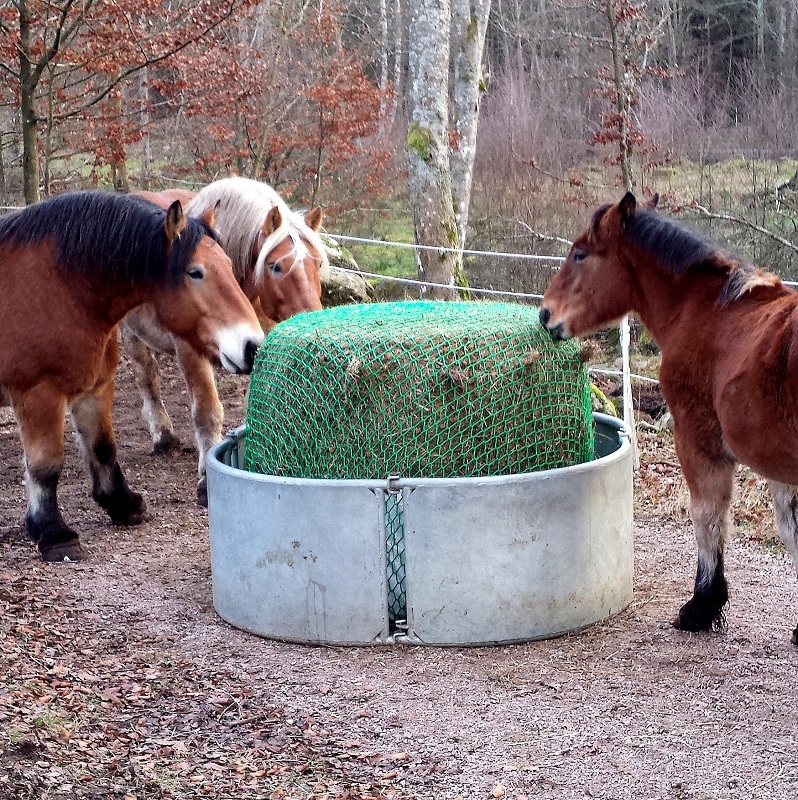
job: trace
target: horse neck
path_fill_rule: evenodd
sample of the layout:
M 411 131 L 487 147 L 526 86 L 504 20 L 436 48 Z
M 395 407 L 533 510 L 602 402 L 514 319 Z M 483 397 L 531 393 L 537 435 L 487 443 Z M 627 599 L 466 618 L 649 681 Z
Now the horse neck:
M 83 278 L 73 282 L 72 287 L 73 292 L 79 297 L 79 301 L 85 310 L 86 316 L 102 326 L 112 327 L 116 325 L 134 308 L 147 302 L 151 299 L 151 294 L 140 287 L 100 277 L 92 279 Z
M 714 312 L 719 294 L 725 281 L 725 276 L 701 271 L 688 272 L 683 275 L 676 275 L 668 268 L 657 264 L 654 258 L 649 255 L 642 257 L 636 256 L 629 269 L 633 284 L 630 310 L 637 312 L 645 327 L 662 348 L 666 347 L 669 340 L 675 335 L 682 336 L 693 327 L 707 324 L 707 312 Z

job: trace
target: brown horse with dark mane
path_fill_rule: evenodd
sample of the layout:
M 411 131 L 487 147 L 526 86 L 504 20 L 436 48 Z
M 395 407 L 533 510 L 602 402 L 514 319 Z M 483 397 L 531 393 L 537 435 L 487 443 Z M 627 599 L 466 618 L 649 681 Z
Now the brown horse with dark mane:
M 769 481 L 779 535 L 798 567 L 798 293 L 784 286 L 778 277 L 733 256 L 655 211 L 656 200 L 640 208 L 630 192 L 619 203 L 598 208 L 587 230 L 576 239 L 565 262 L 546 290 L 539 318 L 557 340 L 590 333 L 634 310 L 661 349 L 660 386 L 673 417 L 677 454 L 690 491 L 690 513 L 697 537 L 698 561 L 693 597 L 679 611 L 674 626 L 687 631 L 704 631 L 723 626 L 728 593 L 724 570 L 724 549 L 730 526 L 730 507 L 735 467 L 741 461 Z M 791 639 L 798 646 L 798 626 Z
M 57 504 L 57 486 L 63 462 L 64 416 L 69 409 L 92 477 L 94 498 L 115 524 L 130 525 L 141 522 L 145 512 L 143 497 L 129 489 L 118 461 L 111 419 L 115 372 L 118 360 L 118 323 L 135 306 L 150 302 L 161 324 L 233 372 L 249 373 L 263 335 L 254 311 L 233 276 L 230 261 L 215 238 L 212 212 L 196 219 L 184 215 L 179 201 L 164 210 L 138 199 L 99 191 L 64 194 L 0 218 L 0 400 L 12 403 L 23 441 L 28 499 L 26 529 L 46 561 L 78 560 L 84 556 L 77 534 L 65 524 Z

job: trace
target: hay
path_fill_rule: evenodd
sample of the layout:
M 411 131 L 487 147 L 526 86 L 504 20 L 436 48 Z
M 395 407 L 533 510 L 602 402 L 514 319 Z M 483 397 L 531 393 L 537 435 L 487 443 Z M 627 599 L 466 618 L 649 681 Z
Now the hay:
M 459 302 L 404 302 L 346 306 L 300 315 L 280 324 L 269 334 L 259 352 L 251 380 L 247 418 L 246 470 L 289 477 L 382 479 L 394 473 L 405 477 L 463 477 L 513 474 L 573 465 L 593 458 L 593 429 L 587 373 L 578 342 L 554 343 L 538 321 L 536 309 L 507 303 Z

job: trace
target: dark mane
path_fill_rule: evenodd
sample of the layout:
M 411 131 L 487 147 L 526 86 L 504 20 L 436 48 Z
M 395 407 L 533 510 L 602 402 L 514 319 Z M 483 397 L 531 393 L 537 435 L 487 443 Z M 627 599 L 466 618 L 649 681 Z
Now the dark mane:
M 726 252 L 699 234 L 651 210 L 638 208 L 627 229 L 628 239 L 647 253 L 656 257 L 658 264 L 676 275 L 683 275 L 692 269 L 705 268 L 727 277 L 718 297 L 718 304 L 722 306 L 727 304 L 758 287 L 781 287 L 781 281 L 773 274 L 756 267 L 738 256 Z
M 692 269 L 702 266 L 719 266 L 719 261 L 728 263 L 729 260 L 720 253 L 719 248 L 695 232 L 651 210 L 638 208 L 631 220 L 626 231 L 629 241 L 636 245 L 641 249 L 657 258 L 659 264 L 677 275 L 681 275 Z
M 193 253 L 203 236 L 210 236 L 218 241 L 216 235 L 200 219 L 188 218 L 186 228 L 167 254 L 164 220 L 166 212 L 142 198 L 102 191 L 68 192 L 0 218 L 0 243 L 7 242 L 19 247 L 40 244 L 49 237 L 55 248 L 57 265 L 62 269 L 89 278 L 111 277 L 131 284 L 153 285 L 162 284 L 176 285 L 181 280 Z

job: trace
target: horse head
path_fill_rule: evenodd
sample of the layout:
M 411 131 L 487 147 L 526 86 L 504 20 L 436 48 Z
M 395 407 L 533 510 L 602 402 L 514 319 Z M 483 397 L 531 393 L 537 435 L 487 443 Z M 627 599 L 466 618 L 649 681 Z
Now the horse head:
M 177 260 L 182 266 L 182 274 L 178 282 L 155 291 L 150 299 L 160 323 L 173 333 L 187 340 L 199 353 L 219 362 L 230 372 L 247 374 L 252 370 L 255 354 L 263 336 L 256 314 L 234 277 L 231 261 L 219 244 L 213 231 L 215 209 L 210 208 L 197 218 L 185 217 L 180 200 L 175 200 L 167 210 L 163 221 L 169 261 Z M 198 226 L 202 229 L 191 238 L 184 235 L 188 226 Z
M 314 208 L 304 216 L 282 209 L 276 204 L 267 214 L 253 248 L 253 255 L 257 253 L 253 278 L 254 288 L 265 316 L 279 323 L 300 312 L 321 310 L 321 273 L 328 266 L 326 250 L 317 234 L 321 227 L 322 211 L 320 207 Z
M 625 250 L 625 234 L 638 211 L 636 197 L 628 191 L 617 204 L 603 206 L 595 212 L 588 228 L 576 238 L 565 261 L 546 289 L 540 311 L 540 321 L 556 339 L 564 340 L 576 336 L 588 334 L 615 321 L 633 309 L 635 283 L 632 264 Z M 655 208 L 658 201 L 658 194 L 645 204 L 648 210 Z

